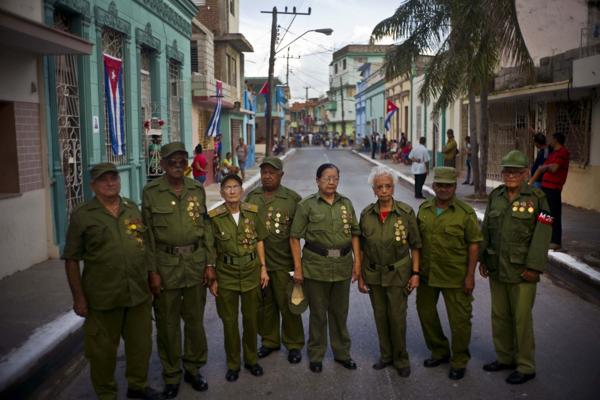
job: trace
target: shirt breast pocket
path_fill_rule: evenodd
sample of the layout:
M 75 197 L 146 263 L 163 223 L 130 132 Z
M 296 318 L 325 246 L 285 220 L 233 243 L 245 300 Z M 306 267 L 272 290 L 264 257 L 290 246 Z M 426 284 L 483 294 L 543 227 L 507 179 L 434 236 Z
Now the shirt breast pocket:
M 448 247 L 452 248 L 455 247 L 464 248 L 465 246 L 464 234 L 464 230 L 461 226 L 457 225 L 451 225 L 446 227 L 445 227 L 444 231 L 446 235 L 446 239 L 448 242 Z
M 89 225 L 85 230 L 85 241 L 86 245 L 89 250 L 94 250 L 99 248 L 105 243 L 110 240 L 110 235 L 106 226 L 98 225 Z
M 154 227 L 161 228 L 166 228 L 169 224 L 169 220 L 172 216 L 174 212 L 172 208 L 162 207 L 154 207 L 151 209 L 152 215 L 152 223 Z
M 531 238 L 534 226 L 533 221 L 534 217 L 532 213 L 524 212 L 513 212 L 511 216 L 511 223 L 512 227 L 511 232 L 511 240 L 518 243 L 528 243 Z
M 314 233 L 319 232 L 323 232 L 327 230 L 325 214 L 310 214 L 309 217 L 309 223 L 307 229 L 310 232 Z

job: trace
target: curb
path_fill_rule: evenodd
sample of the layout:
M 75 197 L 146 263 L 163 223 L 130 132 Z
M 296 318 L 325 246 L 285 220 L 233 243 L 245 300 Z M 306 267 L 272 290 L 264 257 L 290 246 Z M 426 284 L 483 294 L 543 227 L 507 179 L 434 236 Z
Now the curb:
M 600 273 L 582 261 L 568 254 L 551 250 L 548 250 L 548 261 L 572 273 L 595 286 L 600 288 Z M 376 165 L 385 167 L 393 171 L 396 176 L 401 179 L 414 186 L 414 179 L 411 177 L 392 168 L 382 163 L 356 151 L 357 150 L 352 150 L 353 153 L 371 163 Z M 424 185 L 422 189 L 435 196 L 433 189 L 430 186 Z M 476 210 L 477 218 L 481 223 L 485 215 L 481 212 Z
M 54 350 L 67 341 L 83 327 L 84 319 L 78 316 L 71 310 L 61 315 L 54 320 L 36 329 L 25 342 L 19 347 L 14 349 L 0 360 L 0 394 L 14 385 L 24 381 L 30 375 L 35 373 L 36 367 L 41 359 L 51 355 Z M 260 181 L 260 174 L 257 174 L 244 183 L 243 187 L 245 193 L 254 188 Z M 214 203 L 207 207 L 210 211 L 224 203 L 222 200 Z M 295 153 L 296 149 L 292 149 L 280 157 L 282 160 Z

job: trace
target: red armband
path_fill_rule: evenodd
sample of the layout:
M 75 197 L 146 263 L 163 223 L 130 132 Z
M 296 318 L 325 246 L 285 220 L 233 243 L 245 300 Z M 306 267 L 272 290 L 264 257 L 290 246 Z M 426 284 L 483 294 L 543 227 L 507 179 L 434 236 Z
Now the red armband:
M 551 216 L 542 212 L 538 215 L 537 220 L 537 221 L 543 224 L 552 225 L 554 221 L 554 218 Z

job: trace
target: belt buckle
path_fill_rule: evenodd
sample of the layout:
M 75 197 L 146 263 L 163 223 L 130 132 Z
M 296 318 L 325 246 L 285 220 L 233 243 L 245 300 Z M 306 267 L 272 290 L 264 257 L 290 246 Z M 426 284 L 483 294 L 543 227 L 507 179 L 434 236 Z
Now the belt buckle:
M 174 251 L 175 255 L 180 255 L 191 254 L 193 251 L 193 245 L 188 245 L 186 246 L 178 246 L 174 247 Z
M 340 257 L 341 255 L 341 250 L 339 249 L 328 249 L 327 252 L 328 252 L 327 256 L 330 257 Z

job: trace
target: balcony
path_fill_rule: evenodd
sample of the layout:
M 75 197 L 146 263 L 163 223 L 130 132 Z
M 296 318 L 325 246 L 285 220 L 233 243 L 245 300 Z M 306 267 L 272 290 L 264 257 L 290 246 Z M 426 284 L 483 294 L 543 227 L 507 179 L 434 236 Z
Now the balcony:
M 326 103 L 325 108 L 326 111 L 336 111 L 337 109 L 337 102 L 335 101 L 328 101 L 330 102 Z
M 212 100 L 216 94 L 216 81 L 214 78 L 210 78 L 198 73 L 192 73 L 192 94 L 193 98 L 203 101 L 204 100 Z M 242 100 L 237 87 L 232 86 L 224 82 L 222 83 L 223 97 L 223 102 L 224 106 L 232 107 L 235 102 L 241 102 Z

